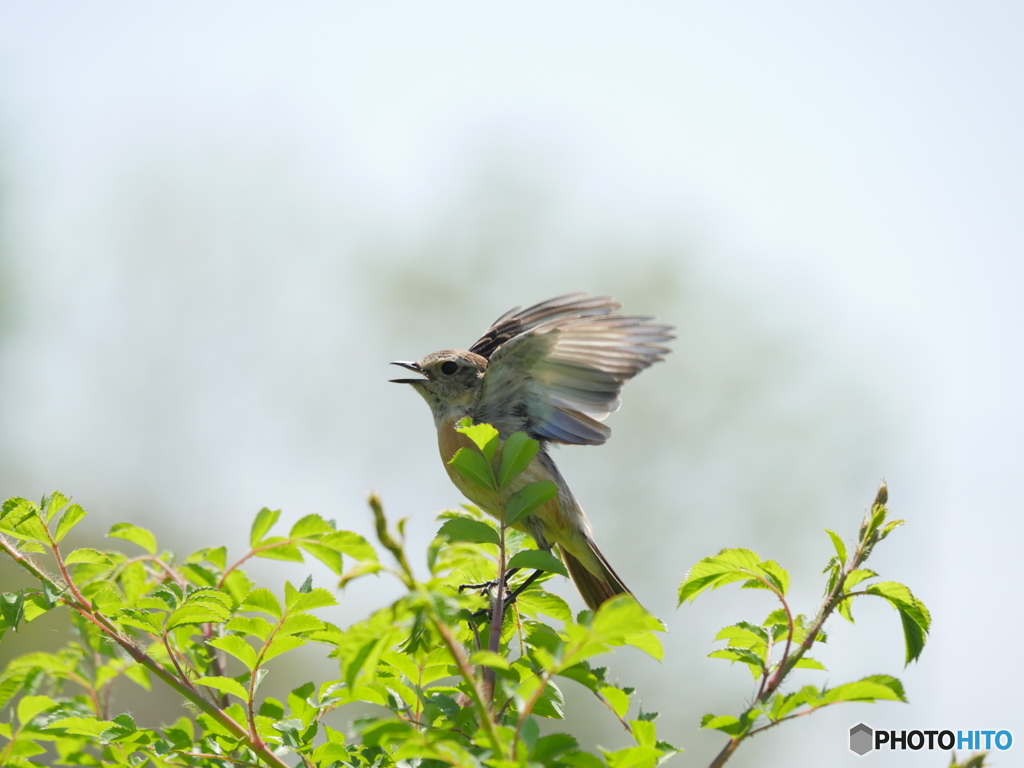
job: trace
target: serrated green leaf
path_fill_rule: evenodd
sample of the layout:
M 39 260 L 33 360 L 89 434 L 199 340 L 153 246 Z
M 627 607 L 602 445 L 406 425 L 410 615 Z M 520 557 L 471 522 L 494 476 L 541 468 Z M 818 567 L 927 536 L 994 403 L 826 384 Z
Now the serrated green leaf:
M 271 615 L 279 619 L 283 616 L 283 611 L 279 602 L 272 592 L 264 588 L 258 588 L 249 592 L 241 606 L 242 610 L 249 610 L 260 611 Z
M 528 589 L 517 597 L 517 605 L 526 612 L 532 612 L 541 613 L 560 621 L 568 621 L 572 619 L 572 613 L 567 603 L 561 598 L 556 595 L 540 590 Z
M 509 661 L 504 657 L 492 651 L 483 650 L 474 652 L 470 658 L 469 663 L 474 666 L 484 666 L 506 670 L 511 668 Z
M 638 745 L 648 747 L 655 747 L 657 743 L 656 731 L 656 727 L 654 723 L 646 720 L 630 720 L 633 738 L 637 741 Z
M 760 564 L 760 568 L 770 583 L 774 586 L 784 595 L 788 592 L 790 578 L 787 571 L 774 561 L 766 561 Z
M 166 629 L 169 631 L 182 626 L 209 623 L 220 623 L 230 618 L 231 612 L 229 607 L 215 601 L 194 601 L 186 603 L 171 613 L 166 621 Z
M 288 536 L 293 539 L 300 538 L 316 537 L 320 535 L 333 532 L 334 528 L 318 514 L 311 514 L 305 516 L 297 521 L 293 526 Z
M 843 586 L 844 591 L 852 590 L 856 585 L 870 578 L 876 577 L 879 574 L 869 569 L 857 569 L 850 572 L 845 579 Z
M 322 630 L 325 626 L 325 622 L 307 613 L 296 613 L 293 615 L 289 615 L 281 624 L 278 629 L 278 635 L 286 635 L 299 634 Z
M 838 534 L 831 530 L 825 529 L 832 542 L 838 557 L 839 565 L 841 566 L 845 564 L 847 557 L 847 550 L 844 541 Z
M 320 540 L 319 544 L 334 549 L 343 554 L 362 562 L 378 562 L 378 556 L 372 545 L 362 536 L 353 532 L 341 530 L 330 533 Z
M 457 431 L 463 434 L 471 440 L 486 458 L 489 462 L 493 457 L 498 447 L 498 431 L 491 425 L 486 423 L 482 423 L 474 425 L 465 425 L 461 423 L 456 428 Z
M 139 527 L 129 523 L 116 523 L 109 531 L 107 536 L 123 539 L 136 544 L 152 555 L 156 554 L 157 544 L 155 537 L 149 530 Z
M 664 657 L 664 649 L 660 638 L 651 632 L 642 632 L 626 635 L 623 639 L 624 644 L 634 647 L 646 653 L 656 660 L 661 661 Z
M 303 556 L 299 548 L 291 540 L 284 537 L 269 537 L 261 541 L 258 550 L 254 552 L 255 556 L 259 558 L 281 560 L 292 562 L 304 562 Z
M 17 711 L 18 719 L 22 726 L 27 725 L 35 716 L 44 711 L 57 705 L 55 701 L 49 697 L 44 695 L 32 695 L 25 696 L 18 702 Z
M 258 546 L 266 534 L 278 520 L 280 516 L 280 510 L 271 510 L 265 507 L 258 512 L 251 528 L 250 541 L 250 546 L 254 548 Z
M 880 582 L 867 587 L 866 593 L 885 598 L 899 613 L 904 631 L 906 654 L 906 665 L 917 659 L 923 650 L 927 634 L 930 628 L 931 618 L 929 612 L 922 602 L 917 599 L 905 585 L 895 582 Z
M 763 628 L 746 622 L 740 622 L 735 625 L 728 626 L 720 630 L 714 639 L 728 641 L 730 646 L 750 648 L 760 645 L 766 645 L 768 641 L 768 634 Z
M 343 574 L 343 561 L 341 553 L 335 550 L 310 541 L 303 541 L 299 543 L 299 547 L 326 565 L 335 575 L 340 576 Z
M 95 549 L 89 548 L 82 548 L 71 551 L 65 558 L 65 565 L 80 564 L 105 565 L 109 566 L 113 564 L 109 556 Z
M 498 532 L 492 527 L 486 523 L 466 518 L 460 517 L 447 520 L 438 531 L 438 535 L 447 537 L 449 541 L 457 541 L 499 544 Z
M 569 576 L 565 567 L 552 553 L 541 550 L 522 550 L 512 557 L 507 564 L 507 568 L 528 568 L 561 574 L 565 576 Z
M 8 500 L 8 504 L 13 501 L 18 502 L 11 505 L 7 513 L 2 519 L 0 530 L 21 540 L 41 544 L 48 543 L 49 534 L 40 510 L 37 506 L 23 499 Z M 25 545 L 18 547 L 24 551 L 46 551 L 31 549 Z
M 500 488 L 505 488 L 528 467 L 539 450 L 539 442 L 529 437 L 526 433 L 516 432 L 509 436 L 502 448 L 502 454 L 498 474 L 498 484 Z
M 820 662 L 810 657 L 804 656 L 793 666 L 796 668 L 806 668 L 827 671 L 827 668 Z
M 21 591 L 17 593 L 6 593 L 0 594 L 0 615 L 7 627 L 17 629 L 24 616 L 25 591 Z
M 613 686 L 603 686 L 597 691 L 608 704 L 619 718 L 625 717 L 630 705 L 630 697 L 625 692 L 618 688 Z
M 556 497 L 558 493 L 558 488 L 556 484 L 550 481 L 538 481 L 527 485 L 512 495 L 506 506 L 505 517 L 506 525 L 513 526 L 548 501 Z
M 247 617 L 239 616 L 235 616 L 224 625 L 226 630 L 256 637 L 265 642 L 275 627 L 265 619 L 259 616 Z
M 705 558 L 692 567 L 679 586 L 678 605 L 688 600 L 692 600 L 706 589 L 715 589 L 726 584 L 742 580 L 748 580 L 753 576 L 763 577 L 760 558 L 754 552 L 744 549 L 727 549 L 712 557 Z
M 87 515 L 85 511 L 79 504 L 72 504 L 64 509 L 57 526 L 54 535 L 55 542 L 60 542 L 73 527 L 82 519 Z
M 223 637 L 213 639 L 207 642 L 209 645 L 224 651 L 238 659 L 251 671 L 255 668 L 257 661 L 257 656 L 255 651 L 242 637 L 235 635 L 228 635 Z
M 312 589 L 308 592 L 302 592 L 294 588 L 290 583 L 285 582 L 285 604 L 288 613 L 296 612 L 296 613 L 308 611 L 323 607 L 336 605 L 337 601 L 331 593 L 325 589 L 319 588 Z
M 889 676 L 879 675 L 868 677 L 856 682 L 844 684 L 822 693 L 821 700 L 822 704 L 828 704 L 846 701 L 905 700 L 902 687 L 898 680 Z
M 263 650 L 263 661 L 264 663 L 277 656 L 304 645 L 309 641 L 296 635 L 282 635 L 278 634 Z
M 194 683 L 198 685 L 203 685 L 235 696 L 244 701 L 248 701 L 249 697 L 247 689 L 238 681 L 231 678 L 220 676 L 211 676 L 197 678 Z
M 495 490 L 495 482 L 492 468 L 487 459 L 477 451 L 465 448 L 460 448 L 448 463 L 464 478 L 474 485 L 484 489 Z
M 46 524 L 49 524 L 57 514 L 69 504 L 69 499 L 59 491 L 55 491 L 52 493 L 43 497 L 40 507 L 40 513 Z

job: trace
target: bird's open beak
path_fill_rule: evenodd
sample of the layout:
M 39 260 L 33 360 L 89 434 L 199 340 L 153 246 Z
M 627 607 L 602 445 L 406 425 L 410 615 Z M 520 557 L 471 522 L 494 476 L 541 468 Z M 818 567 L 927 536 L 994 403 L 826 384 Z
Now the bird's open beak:
M 407 369 L 425 376 L 424 372 L 417 362 L 394 361 L 389 364 L 396 365 Z M 388 381 L 394 383 L 418 384 L 424 382 L 427 378 L 407 378 L 405 379 L 393 379 Z

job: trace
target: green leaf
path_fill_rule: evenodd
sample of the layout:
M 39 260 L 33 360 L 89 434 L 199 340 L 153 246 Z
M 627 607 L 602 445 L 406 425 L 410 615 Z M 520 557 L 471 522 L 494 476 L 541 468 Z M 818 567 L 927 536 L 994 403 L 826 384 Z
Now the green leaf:
M 242 637 L 235 635 L 228 635 L 223 637 L 211 639 L 207 644 L 224 651 L 238 659 L 251 671 L 255 668 L 257 661 L 257 656 L 255 651 Z
M 251 591 L 246 597 L 241 606 L 242 610 L 251 610 L 263 612 L 271 615 L 279 619 L 283 616 L 283 611 L 279 602 L 272 592 L 264 588 L 259 588 Z
M 893 700 L 906 701 L 901 683 L 895 678 L 885 675 L 877 675 L 867 677 L 859 681 L 845 684 L 824 692 L 821 697 L 822 704 L 828 704 L 845 701 L 862 701 Z
M 256 637 L 263 641 L 269 637 L 274 628 L 272 624 L 265 619 L 259 616 L 250 617 L 236 616 L 224 625 L 226 630 Z
M 325 564 L 335 575 L 340 576 L 343 574 L 343 562 L 341 553 L 335 550 L 310 541 L 301 541 L 298 545 L 300 548 L 313 556 Z
M 528 467 L 539 450 L 539 442 L 529 437 L 525 432 L 515 432 L 504 443 L 498 474 L 498 484 L 500 488 L 505 488 Z
M 348 531 L 336 531 L 327 535 L 319 542 L 321 546 L 328 547 L 363 562 L 378 562 L 378 556 L 372 545 L 361 535 Z
M 906 665 L 917 659 L 923 650 L 925 639 L 930 627 L 931 619 L 929 612 L 922 602 L 917 599 L 905 585 L 895 582 L 881 582 L 869 586 L 865 591 L 869 594 L 880 596 L 888 601 L 899 613 L 904 631 L 906 654 Z
M 6 593 L 0 594 L 0 615 L 7 626 L 17 630 L 19 624 L 24 616 L 25 591 L 20 591 L 17 593 Z
M 603 686 L 597 691 L 604 699 L 619 718 L 625 717 L 630 705 L 630 700 L 629 695 L 620 689 L 613 686 Z
M 556 497 L 558 493 L 558 488 L 556 484 L 550 481 L 537 481 L 529 484 L 513 494 L 506 505 L 505 520 L 506 525 L 513 526 L 546 502 Z
M 467 436 L 477 447 L 489 462 L 493 458 L 498 446 L 498 432 L 492 425 L 485 423 L 470 425 L 465 424 L 469 417 L 466 418 L 456 427 L 457 431 Z
M 285 605 L 288 613 L 303 612 L 325 607 L 336 605 L 337 601 L 331 593 L 325 589 L 319 588 L 312 589 L 308 592 L 301 592 L 293 587 L 289 582 L 285 582 Z
M 771 584 L 772 583 L 784 596 L 788 591 L 790 581 L 788 572 L 774 561 L 766 561 L 760 564 L 760 569 Z
M 766 646 L 768 641 L 768 635 L 762 627 L 745 622 L 740 622 L 735 625 L 728 626 L 719 631 L 714 640 L 727 640 L 730 646 L 749 648 L 760 646 Z
M 764 660 L 757 654 L 749 649 L 741 648 L 730 648 L 732 647 L 714 651 L 707 655 L 711 658 L 720 658 L 728 660 L 732 662 L 740 662 L 746 664 L 756 680 L 763 673 L 765 666 Z
M 552 553 L 541 550 L 522 550 L 512 557 L 507 564 L 507 568 L 528 568 L 557 573 L 565 576 L 569 576 L 565 567 Z
M 136 544 L 152 555 L 156 554 L 157 545 L 155 537 L 149 530 L 128 523 L 118 523 L 111 527 L 107 535 L 109 537 L 114 537 L 126 540 Z
M 200 677 L 194 681 L 195 684 L 202 685 L 236 696 L 244 701 L 248 701 L 249 697 L 247 689 L 238 681 L 234 679 L 221 676 L 211 676 L 209 677 Z
M 495 485 L 493 471 L 489 462 L 481 453 L 461 447 L 448 463 L 464 478 L 474 485 L 484 489 L 495 490 Z
M 568 621 L 572 619 L 572 613 L 567 603 L 561 598 L 556 595 L 538 589 L 528 589 L 517 597 L 517 605 L 526 612 L 532 612 L 541 613 L 560 621 Z
M 69 531 L 87 514 L 83 508 L 77 504 L 72 504 L 66 508 L 61 516 L 55 531 L 54 538 L 56 542 L 60 542 Z
M 282 635 L 278 634 L 265 648 L 263 652 L 263 661 L 264 663 L 277 656 L 304 645 L 308 642 L 306 639 L 293 635 Z
M 734 736 L 739 734 L 744 730 L 744 726 L 738 718 L 731 716 L 716 716 L 709 714 L 702 717 L 701 728 L 719 730 L 729 735 Z
M 81 548 L 71 551 L 65 558 L 65 565 L 77 564 L 112 565 L 112 561 L 109 556 L 95 549 L 89 548 Z
M 657 742 L 656 731 L 656 727 L 654 723 L 646 720 L 631 720 L 630 723 L 632 730 L 632 734 L 638 745 L 648 747 L 655 747 Z
M 449 541 L 457 541 L 499 544 L 498 532 L 491 526 L 481 521 L 472 520 L 468 518 L 459 517 L 447 520 L 441 527 L 437 535 L 447 537 Z
M 318 514 L 311 514 L 302 518 L 295 523 L 289 533 L 289 538 L 307 538 L 333 532 L 334 528 Z
M 840 566 L 845 564 L 847 557 L 847 552 L 845 544 L 841 537 L 833 531 L 828 529 L 825 529 L 832 542 L 838 557 Z
M 167 632 L 188 625 L 213 623 L 218 624 L 225 621 L 231 614 L 230 608 L 213 602 L 195 602 L 186 603 L 172 613 L 167 618 Z
M 712 557 L 705 558 L 692 567 L 680 585 L 678 597 L 678 606 L 687 600 L 692 600 L 703 591 L 710 588 L 714 589 L 732 582 L 749 579 L 754 575 L 761 575 L 761 560 L 754 552 L 744 549 L 727 549 Z
M 280 510 L 271 510 L 265 507 L 258 512 L 251 529 L 250 540 L 250 546 L 254 548 L 258 546 L 266 534 L 276 522 L 280 516 Z
M 869 578 L 875 577 L 879 574 L 869 569 L 857 569 L 850 572 L 845 579 L 843 586 L 844 591 L 851 590 L 858 584 Z
M 48 696 L 38 695 L 31 695 L 29 696 L 24 696 L 18 703 L 17 709 L 18 719 L 22 726 L 27 725 L 35 716 L 49 708 L 55 707 L 58 704 Z
M 796 668 L 806 668 L 827 671 L 827 668 L 820 662 L 810 657 L 804 656 L 793 666 Z
M 268 537 L 260 542 L 259 550 L 254 553 L 256 557 L 267 559 L 272 559 L 296 562 L 303 562 L 303 557 L 300 550 L 291 540 L 284 537 Z
M 69 503 L 69 499 L 59 491 L 54 491 L 53 493 L 43 497 L 40 512 L 46 524 L 50 523 L 56 514 L 62 510 Z
M 40 510 L 36 505 L 24 499 L 17 498 L 8 500 L 3 506 L 3 515 L 0 519 L 0 529 L 21 540 L 39 543 L 48 543 L 48 532 Z M 26 546 L 21 546 L 24 551 L 45 551 L 43 550 L 29 550 Z
M 482 650 L 473 653 L 468 662 L 474 666 L 484 666 L 506 670 L 511 668 L 511 666 L 506 658 L 492 651 Z

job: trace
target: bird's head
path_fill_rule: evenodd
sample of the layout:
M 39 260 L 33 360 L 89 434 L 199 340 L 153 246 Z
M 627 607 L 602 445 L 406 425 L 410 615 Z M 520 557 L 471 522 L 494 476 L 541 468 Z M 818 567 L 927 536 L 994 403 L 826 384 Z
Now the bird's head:
M 420 378 L 393 379 L 392 382 L 410 384 L 430 405 L 436 421 L 441 422 L 453 417 L 461 417 L 467 413 L 478 397 L 487 365 L 487 360 L 481 356 L 471 352 L 455 350 L 444 350 L 427 355 L 418 362 L 395 361 L 391 363 L 420 374 Z

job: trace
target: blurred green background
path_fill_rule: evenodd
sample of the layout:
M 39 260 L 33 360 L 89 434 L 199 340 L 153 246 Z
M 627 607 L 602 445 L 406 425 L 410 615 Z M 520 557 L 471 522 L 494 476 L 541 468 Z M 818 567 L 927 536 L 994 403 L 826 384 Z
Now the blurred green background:
M 655 314 L 679 328 L 672 356 L 628 385 L 607 447 L 559 450 L 556 460 L 594 523 L 601 548 L 645 605 L 669 623 L 664 664 L 625 650 L 608 659 L 613 675 L 637 689 L 644 708 L 661 712 L 660 735 L 686 750 L 678 765 L 707 764 L 723 737 L 696 728 L 704 712 L 735 713 L 752 691 L 747 671 L 705 658 L 718 627 L 771 610 L 765 595 L 726 590 L 675 610 L 675 589 L 688 566 L 726 546 L 746 546 L 792 569 L 797 603 L 813 612 L 830 547 L 822 527 L 851 537 L 882 476 L 888 479 L 893 513 L 911 522 L 876 553 L 876 571 L 910 585 L 934 611 L 934 636 L 920 663 L 903 672 L 897 616 L 884 606 L 859 605 L 857 627 L 834 623 L 817 682 L 885 672 L 904 679 L 911 705 L 848 705 L 766 734 L 737 754 L 736 766 L 855 765 L 845 732 L 861 719 L 878 728 L 1021 728 L 1020 663 L 991 650 L 1023 629 L 1013 590 L 1021 533 L 1021 300 L 1024 14 L 1012 3 L 821 6 L 812 3 L 476 5 L 197 4 L 50 6 L 13 1 L 0 8 L 0 493 L 35 497 L 59 487 L 90 511 L 80 542 L 102 547 L 108 525 L 126 519 L 153 529 L 163 546 L 183 552 L 223 543 L 240 555 L 259 507 L 281 508 L 286 522 L 314 511 L 369 534 L 365 494 L 375 488 L 393 518 L 408 517 L 414 551 L 433 537 L 435 512 L 463 501 L 440 467 L 428 408 L 408 390 L 388 385 L 388 361 L 470 344 L 504 310 L 577 289 L 615 295 L 632 312 Z M 610 747 L 627 742 L 610 713 L 567 686 L 580 739 Z M 330 620 L 346 625 L 398 593 L 384 578 L 353 585 Z M 257 562 L 251 570 L 265 586 L 331 576 L 318 566 Z M 175 701 L 122 689 L 123 707 L 153 723 L 178 716 Z M 0 657 L 66 639 L 66 626 L 47 617 L 33 635 L 5 636 Z M 330 678 L 334 666 L 308 651 L 267 679 Z M 871 755 L 878 765 L 942 765 L 942 756 L 925 752 Z M 4 587 L 20 577 L 0 563 Z

